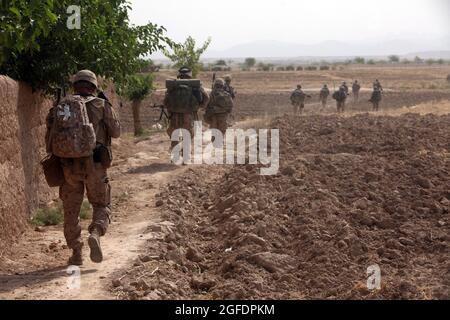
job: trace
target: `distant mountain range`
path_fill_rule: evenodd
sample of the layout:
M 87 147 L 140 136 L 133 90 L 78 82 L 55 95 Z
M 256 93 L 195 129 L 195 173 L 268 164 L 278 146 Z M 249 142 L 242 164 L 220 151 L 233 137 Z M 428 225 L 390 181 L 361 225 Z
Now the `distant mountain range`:
M 395 40 L 360 43 L 355 43 L 335 41 L 327 41 L 310 45 L 277 41 L 258 41 L 246 43 L 234 46 L 228 49 L 219 51 L 215 50 L 210 50 L 205 53 L 205 58 L 242 58 L 246 57 L 267 58 L 288 58 L 311 57 L 340 57 L 363 56 L 368 57 L 385 56 L 393 54 L 404 56 L 413 56 L 418 55 L 424 58 L 450 58 L 450 37 L 435 39 L 413 41 L 415 40 Z

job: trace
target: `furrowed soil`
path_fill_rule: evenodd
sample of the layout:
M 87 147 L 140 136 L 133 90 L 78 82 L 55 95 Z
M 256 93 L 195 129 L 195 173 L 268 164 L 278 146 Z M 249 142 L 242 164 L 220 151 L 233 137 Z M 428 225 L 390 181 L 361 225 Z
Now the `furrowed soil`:
M 128 134 L 114 142 L 115 163 L 109 172 L 113 190 L 113 219 L 107 235 L 101 240 L 105 259 L 101 265 L 89 262 L 87 245 L 84 255 L 85 263 L 81 270 L 81 288 L 69 289 L 73 276 L 68 275 L 66 262 L 70 252 L 66 247 L 61 226 L 29 228 L 13 245 L 0 254 L 0 299 L 380 299 L 450 299 L 449 231 L 450 189 L 450 89 L 444 78 L 450 71 L 449 66 L 395 68 L 387 67 L 356 67 L 326 72 L 233 72 L 235 86 L 238 92 L 234 117 L 234 128 L 280 128 L 280 171 L 274 176 L 260 176 L 260 166 L 176 166 L 171 164 L 168 153 L 169 141 L 165 133 L 151 128 L 157 121 L 160 112 L 148 106 L 163 99 L 164 79 L 175 74 L 163 71 L 155 79 L 159 90 L 142 105 L 143 127 L 152 130 L 143 137 L 133 138 Z M 325 110 L 319 110 L 317 92 L 323 83 L 350 82 L 353 77 L 364 83 L 360 101 L 354 102 L 349 98 L 347 114 L 338 116 L 331 98 Z M 313 98 L 307 102 L 305 116 L 290 116 L 289 93 L 299 81 Z M 380 113 L 369 113 L 369 90 L 374 78 L 380 78 L 385 89 Z M 381 272 L 381 289 L 368 290 L 368 269 L 378 265 Z M 120 115 L 126 132 L 132 129 L 130 106 L 125 102 Z M 200 77 L 205 87 L 210 88 L 211 73 L 202 73 Z M 83 230 L 87 229 L 88 221 L 83 221 Z
M 450 173 L 450 116 L 407 114 L 397 117 L 363 114 L 350 117 L 329 116 L 281 117 L 274 120 L 270 126 L 281 129 L 280 174 L 272 176 L 260 176 L 258 167 L 247 165 L 228 168 L 195 168 L 189 170 L 157 196 L 164 221 L 148 230 L 159 234 L 158 240 L 147 242 L 147 253 L 136 260 L 134 267 L 113 282 L 112 291 L 122 298 L 139 299 L 359 299 L 448 299 L 450 291 L 448 251 L 449 247 Z M 367 268 L 377 264 L 381 270 L 381 290 L 367 290 Z

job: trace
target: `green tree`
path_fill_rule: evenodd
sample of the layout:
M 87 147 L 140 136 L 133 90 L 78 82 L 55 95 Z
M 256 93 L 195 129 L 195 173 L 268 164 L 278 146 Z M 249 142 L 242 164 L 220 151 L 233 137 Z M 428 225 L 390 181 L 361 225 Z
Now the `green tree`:
M 165 56 L 175 63 L 175 67 L 180 68 L 184 66 L 189 67 L 192 71 L 193 77 L 195 78 L 200 70 L 201 67 L 200 60 L 201 55 L 206 51 L 209 46 L 211 42 L 211 38 L 208 38 L 204 44 L 201 47 L 197 48 L 195 39 L 189 36 L 184 43 L 178 44 L 172 47 L 172 53 L 165 49 L 162 50 Z
M 222 66 L 227 66 L 227 65 L 226 61 L 221 59 L 222 60 L 217 60 L 215 63 L 215 65 Z
M 397 63 L 400 62 L 400 57 L 397 55 L 390 55 L 388 58 L 389 62 L 393 63 Z
M 249 57 L 245 59 L 244 65 L 246 69 L 249 69 L 255 66 L 256 64 L 256 59 L 252 57 Z
M 360 64 L 365 64 L 365 58 L 361 57 L 355 57 L 353 61 L 355 62 L 353 63 Z
M 142 75 L 138 74 L 127 77 L 126 85 L 124 87 L 123 92 L 126 98 L 132 102 L 133 117 L 134 125 L 134 135 L 137 136 L 141 135 L 143 132 L 142 124 L 140 118 L 140 112 L 142 101 L 154 90 L 153 83 L 154 78 L 152 74 Z
M 89 69 L 100 75 L 113 80 L 120 88 L 127 76 L 138 71 L 140 67 L 140 58 L 166 46 L 174 45 L 165 35 L 165 29 L 152 23 L 142 26 L 130 25 L 128 13 L 131 8 L 128 0 L 8 0 L 2 2 L 0 9 L 0 48 L 0 74 L 5 74 L 15 79 L 27 82 L 35 89 L 43 89 L 48 92 L 50 88 L 60 85 L 63 80 L 67 83 L 70 76 L 80 69 Z M 81 24 L 79 29 L 68 28 L 68 21 L 72 14 L 68 9 L 72 5 L 80 6 Z
M 424 63 L 423 62 L 424 60 L 418 56 L 417 55 L 414 59 L 414 62 L 418 64 Z

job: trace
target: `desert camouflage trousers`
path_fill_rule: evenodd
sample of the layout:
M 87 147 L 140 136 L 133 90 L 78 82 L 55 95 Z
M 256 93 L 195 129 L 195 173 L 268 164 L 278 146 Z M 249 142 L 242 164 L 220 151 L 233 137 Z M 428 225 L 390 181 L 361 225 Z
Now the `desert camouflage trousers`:
M 215 113 L 217 114 L 212 114 L 208 115 L 208 122 L 210 129 L 216 129 L 220 131 L 224 136 L 228 127 L 228 118 L 229 114 L 227 113 Z
M 167 132 L 168 135 L 170 139 L 171 137 L 173 132 L 178 129 L 185 129 L 189 131 L 192 137 L 193 133 L 194 115 L 191 113 L 171 113 L 170 115 L 170 119 L 169 126 L 166 132 Z M 173 146 L 178 144 L 178 142 L 173 142 L 173 140 L 171 144 L 173 148 Z
M 337 101 L 337 111 L 338 113 L 342 113 L 345 112 L 345 101 Z
M 299 103 L 294 103 L 293 106 L 293 110 L 294 114 L 300 114 L 298 113 L 302 114 L 305 107 L 305 106 L 304 102 L 297 102 Z
M 62 159 L 65 180 L 64 184 L 60 187 L 59 194 L 63 204 L 64 214 L 64 235 L 66 239 L 68 247 L 72 249 L 80 248 L 84 245 L 81 239 L 80 211 L 83 201 L 85 190 L 86 188 L 88 201 L 93 206 L 93 212 L 92 221 L 88 229 L 91 233 L 96 227 L 102 237 L 105 234 L 110 223 L 111 205 L 111 189 L 107 172 L 100 163 L 94 163 L 92 159 L 85 158 L 83 159 Z

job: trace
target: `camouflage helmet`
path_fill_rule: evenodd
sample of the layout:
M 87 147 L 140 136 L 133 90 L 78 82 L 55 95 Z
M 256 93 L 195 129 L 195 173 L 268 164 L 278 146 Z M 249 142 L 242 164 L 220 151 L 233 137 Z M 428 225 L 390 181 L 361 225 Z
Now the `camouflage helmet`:
M 224 79 L 224 81 L 229 83 L 230 82 L 232 81 L 232 76 L 230 75 L 225 75 L 223 79 Z
M 89 70 L 81 70 L 74 76 L 73 81 L 74 84 L 80 81 L 85 81 L 90 83 L 94 85 L 96 89 L 97 87 L 98 89 L 98 84 L 96 74 Z
M 324 88 L 327 88 L 328 87 L 327 84 L 324 84 Z
M 178 71 L 180 77 L 180 75 L 185 76 L 192 77 L 192 71 L 189 67 L 183 66 L 185 67 L 181 67 Z
M 299 83 L 297 86 L 297 89 L 301 89 L 302 87 Z
M 215 79 L 214 83 L 214 87 L 224 87 L 225 83 L 224 79 L 218 78 L 219 79 Z

